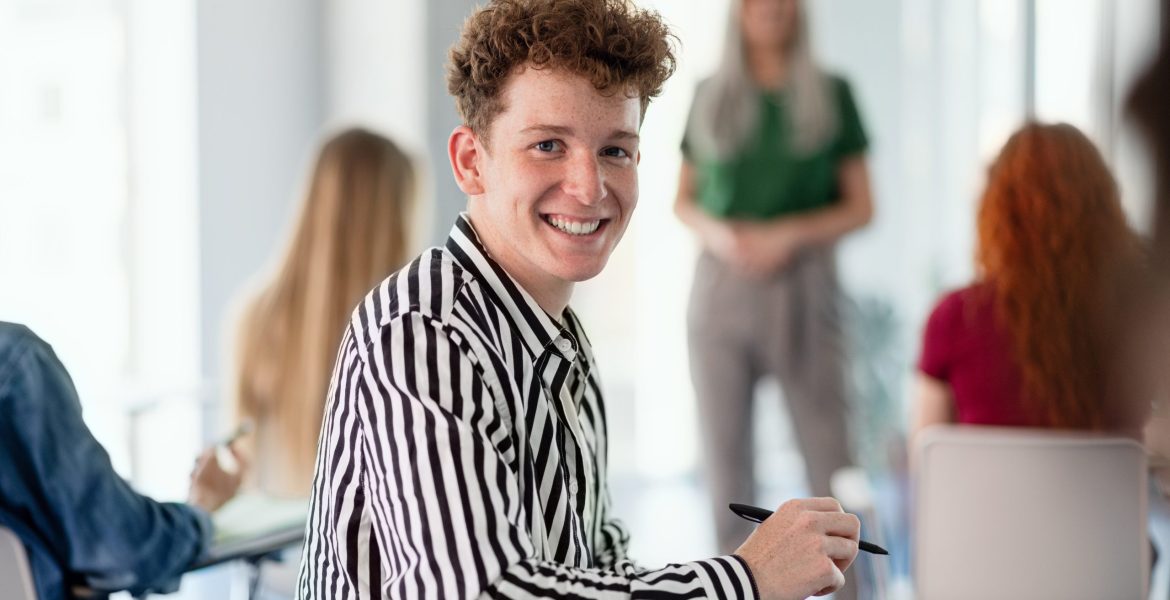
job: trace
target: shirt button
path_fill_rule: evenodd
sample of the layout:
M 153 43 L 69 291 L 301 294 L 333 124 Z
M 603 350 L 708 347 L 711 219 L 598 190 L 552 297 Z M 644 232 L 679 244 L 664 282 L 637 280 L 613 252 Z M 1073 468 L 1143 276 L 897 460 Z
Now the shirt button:
M 569 485 L 569 490 L 570 488 L 571 493 L 576 494 L 578 491 L 579 487 L 577 482 L 575 481 L 571 481 Z
M 558 340 L 556 344 L 558 349 L 563 353 L 567 353 L 572 351 L 572 341 L 563 338 Z

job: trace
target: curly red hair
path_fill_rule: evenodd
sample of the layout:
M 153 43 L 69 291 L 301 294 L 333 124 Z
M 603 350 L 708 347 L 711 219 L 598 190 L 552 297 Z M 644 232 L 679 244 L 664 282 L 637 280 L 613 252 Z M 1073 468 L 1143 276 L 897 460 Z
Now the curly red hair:
M 995 301 L 996 311 L 1012 342 L 1014 357 L 1021 370 L 1025 400 L 1040 408 L 1053 427 L 1098 430 L 1111 427 L 1105 406 L 1109 395 L 1110 356 L 1116 348 L 1119 304 L 1126 276 L 1139 259 L 1139 245 L 1122 212 L 1117 185 L 1098 150 L 1082 132 L 1068 124 L 1028 124 L 1010 138 L 991 168 L 978 219 L 978 261 Z
M 650 99 L 658 95 L 677 65 L 671 42 L 676 39 L 657 13 L 635 7 L 629 0 L 493 0 L 470 16 L 463 27 L 460 39 L 451 49 L 447 69 L 448 88 L 465 123 L 481 135 L 486 135 L 492 119 L 502 111 L 501 91 L 509 76 L 521 67 L 564 69 L 589 79 L 596 89 L 640 98 L 643 118 Z

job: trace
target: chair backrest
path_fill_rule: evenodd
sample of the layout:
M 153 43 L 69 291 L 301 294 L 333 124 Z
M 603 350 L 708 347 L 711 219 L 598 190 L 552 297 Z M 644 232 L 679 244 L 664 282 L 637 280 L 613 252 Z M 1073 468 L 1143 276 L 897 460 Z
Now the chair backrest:
M 0 600 L 36 600 L 31 573 L 23 544 L 17 536 L 6 528 L 0 526 Z
M 962 426 L 938 426 L 923 431 L 915 441 L 914 576 L 918 600 L 1007 599 L 1064 599 L 1145 598 L 1150 562 L 1147 522 L 1146 458 L 1141 446 L 1131 439 L 1039 430 Z

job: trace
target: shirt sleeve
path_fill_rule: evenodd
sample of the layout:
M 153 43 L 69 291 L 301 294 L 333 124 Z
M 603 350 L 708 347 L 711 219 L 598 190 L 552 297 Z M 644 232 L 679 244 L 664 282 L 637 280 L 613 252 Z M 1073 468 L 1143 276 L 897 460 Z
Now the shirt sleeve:
M 82 419 L 80 403 L 69 375 L 49 346 L 23 327 L 6 364 L 0 367 L 0 404 L 12 409 L 0 418 L 0 448 L 4 452 L 6 467 L 0 470 L 0 488 L 7 503 L 16 503 L 29 522 L 25 523 L 57 556 L 69 579 L 103 591 L 129 590 L 133 593 L 174 591 L 183 570 L 205 552 L 211 538 L 208 515 L 185 504 L 156 502 L 133 491 L 129 484 L 116 473 L 103 447 L 96 441 Z
M 622 562 L 629 562 L 627 558 L 629 539 L 629 533 L 622 523 L 610 515 L 611 496 L 606 492 L 602 497 L 601 519 L 602 523 L 595 549 L 595 563 L 602 568 L 610 568 Z
M 840 127 L 838 138 L 835 145 L 835 152 L 838 157 L 847 157 L 863 153 L 868 149 L 869 142 L 859 110 L 849 84 L 843 78 L 834 78 L 834 89 L 836 93 Z
M 945 381 L 949 378 L 953 352 L 952 347 L 955 337 L 956 318 L 960 311 L 956 296 L 952 294 L 941 299 L 930 315 L 924 329 L 921 355 L 918 362 L 918 369 L 923 373 L 937 380 Z
M 693 93 L 691 103 L 685 123 L 684 128 L 683 136 L 680 143 L 680 149 L 684 159 L 691 164 L 699 164 L 699 157 L 695 156 L 695 152 L 692 128 L 695 127 L 694 120 L 700 118 L 700 115 L 696 113 L 697 102 L 701 95 L 707 93 L 710 86 L 710 78 L 701 81 L 697 84 Z
M 609 529 L 617 538 L 607 551 L 614 563 L 606 568 L 576 568 L 536 557 L 518 477 L 513 468 L 517 439 L 504 393 L 458 332 L 428 317 L 411 312 L 394 319 L 369 346 L 364 361 L 354 344 L 336 373 L 318 461 L 319 473 L 311 502 L 309 530 L 299 583 L 300 598 L 480 598 L 582 597 L 603 599 L 648 598 L 755 598 L 748 567 L 736 557 L 721 557 L 641 572 L 624 560 L 624 534 L 617 528 Z
M 690 125 L 694 110 L 693 101 L 688 115 L 684 129 L 682 138 L 679 146 L 684 160 L 689 163 L 694 164 L 695 162 L 694 151 L 691 138 Z

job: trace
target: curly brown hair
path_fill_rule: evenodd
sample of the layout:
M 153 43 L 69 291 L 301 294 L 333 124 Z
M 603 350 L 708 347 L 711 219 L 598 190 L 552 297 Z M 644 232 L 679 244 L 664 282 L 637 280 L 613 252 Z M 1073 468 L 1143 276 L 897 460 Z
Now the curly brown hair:
M 521 67 L 564 69 L 587 78 L 599 90 L 606 94 L 621 92 L 641 100 L 641 113 L 644 118 L 649 101 L 660 93 L 663 85 L 675 69 L 676 61 L 672 47 L 675 37 L 656 12 L 636 8 L 626 0 L 494 0 L 470 16 L 464 25 L 460 39 L 451 49 L 448 64 L 448 91 L 455 98 L 458 111 L 468 126 L 482 136 L 486 135 L 492 119 L 504 110 L 501 92 L 508 77 Z
M 1029 123 L 1011 137 L 992 166 L 979 213 L 977 257 L 993 297 L 997 315 L 1012 342 L 1013 356 L 1022 373 L 1025 400 L 1046 415 L 1052 427 L 1095 430 L 1112 428 L 1107 361 L 1116 348 L 1121 296 L 1145 260 L 1140 240 L 1129 227 L 1121 207 L 1117 185 L 1098 150 L 1086 136 L 1070 124 L 1044 125 Z

